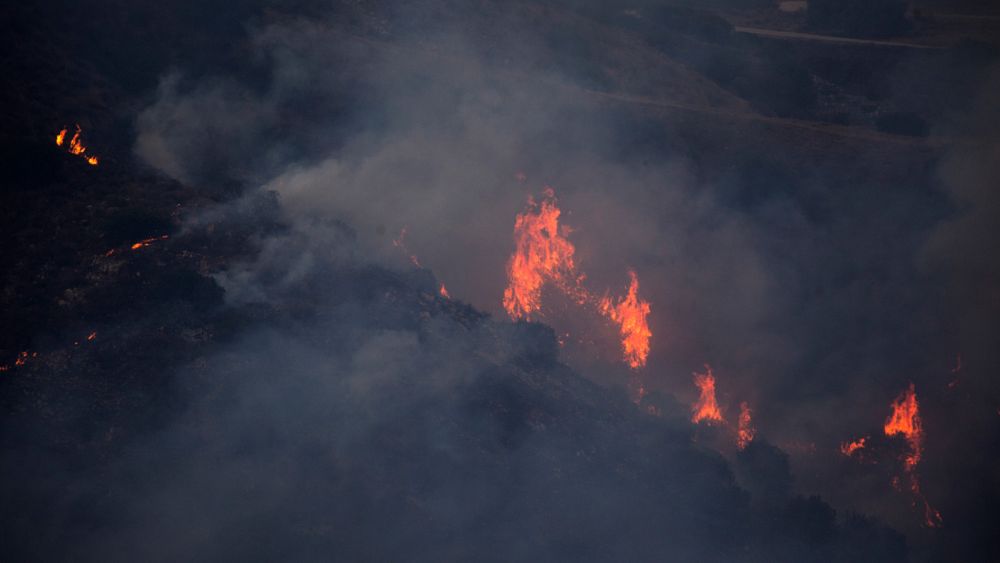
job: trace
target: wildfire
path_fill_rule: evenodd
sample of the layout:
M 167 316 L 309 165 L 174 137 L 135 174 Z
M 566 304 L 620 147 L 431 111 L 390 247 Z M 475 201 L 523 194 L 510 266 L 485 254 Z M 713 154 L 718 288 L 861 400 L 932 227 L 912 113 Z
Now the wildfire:
M 892 402 L 892 413 L 886 420 L 884 427 L 885 436 L 895 436 L 899 435 L 905 438 L 910 450 L 904 458 L 904 469 L 909 476 L 910 484 L 910 489 L 916 500 L 920 500 L 924 506 L 924 524 L 929 527 L 939 527 L 942 523 L 941 513 L 932 507 L 922 493 L 916 471 L 916 467 L 922 458 L 923 448 L 923 429 L 914 384 L 911 382 L 908 388 Z
M 571 231 L 565 226 L 560 227 L 559 218 L 561 214 L 552 189 L 547 187 L 543 192 L 543 197 L 540 203 L 529 197 L 527 211 L 516 216 L 514 229 L 515 249 L 507 264 L 508 284 L 503 297 L 503 307 L 512 319 L 528 319 L 541 308 L 541 291 L 544 284 L 550 282 L 582 303 L 588 298 L 581 286 L 583 277 L 577 274 L 574 260 L 575 246 L 566 238 Z
M 886 436 L 902 435 L 910 447 L 910 452 L 903 460 L 908 471 L 912 471 L 921 459 L 923 447 L 923 430 L 914 385 L 911 383 L 908 389 L 901 394 L 892 404 L 893 412 L 886 421 L 884 427 L 884 432 Z
M 856 452 L 865 448 L 868 437 L 863 437 L 856 440 L 842 443 L 840 447 L 841 453 L 846 456 L 852 456 Z
M 602 313 L 619 325 L 625 360 L 634 370 L 645 365 L 649 351 L 649 341 L 652 335 L 647 323 L 647 317 L 650 311 L 650 306 L 649 302 L 639 299 L 637 294 L 639 285 L 637 276 L 634 271 L 629 271 L 630 283 L 627 295 L 614 305 L 610 298 L 606 296 L 602 299 L 599 306 Z
M 451 299 L 450 295 L 447 289 L 443 283 L 440 283 L 440 285 L 439 292 L 441 296 L 447 299 Z
M 723 422 L 723 418 L 716 400 L 715 391 L 715 379 L 710 366 L 705 364 L 706 373 L 702 373 L 694 372 L 694 382 L 700 391 L 700 396 L 692 408 L 693 414 L 691 419 L 693 423 L 698 423 L 704 421 L 710 424 Z
M 744 401 L 740 405 L 740 411 L 738 421 L 737 446 L 741 450 L 745 449 L 754 438 L 756 434 L 756 428 L 752 425 L 751 412 L 748 403 Z
M 77 124 L 74 133 L 70 139 L 66 150 L 71 154 L 83 157 L 87 163 L 93 166 L 97 166 L 99 162 L 98 156 L 86 154 L 87 149 L 83 144 L 81 138 L 82 129 Z M 55 137 L 55 141 L 57 146 L 61 147 L 65 144 L 65 140 L 68 130 L 64 128 L 57 133 Z

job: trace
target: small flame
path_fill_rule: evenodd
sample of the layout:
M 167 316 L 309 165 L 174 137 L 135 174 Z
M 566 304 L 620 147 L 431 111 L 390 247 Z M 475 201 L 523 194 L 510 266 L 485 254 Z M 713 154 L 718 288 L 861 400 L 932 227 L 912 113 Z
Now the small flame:
M 715 379 L 710 366 L 705 364 L 706 373 L 702 373 L 694 372 L 694 382 L 700 391 L 700 395 L 692 409 L 693 413 L 692 422 L 697 423 L 704 421 L 710 424 L 724 422 L 716 400 L 715 391 Z
M 86 154 L 87 149 L 83 144 L 81 138 L 82 131 L 81 127 L 77 124 L 73 135 L 70 139 L 68 144 L 67 151 L 71 154 L 83 157 L 87 163 L 93 166 L 97 166 L 99 162 L 98 156 Z M 65 138 L 69 130 L 64 128 L 57 133 L 55 137 L 55 142 L 57 146 L 62 147 L 65 142 Z
M 619 325 L 625 361 L 633 369 L 645 366 L 650 348 L 649 342 L 652 335 L 647 322 L 647 317 L 650 311 L 650 306 L 649 302 L 639 299 L 637 294 L 639 285 L 636 273 L 629 270 L 630 283 L 627 295 L 616 304 L 612 304 L 611 299 L 606 296 L 601 300 L 599 307 L 602 313 Z
M 843 442 L 840 447 L 841 453 L 846 456 L 852 456 L 856 452 L 865 448 L 868 437 L 863 437 L 856 440 L 848 442 Z
M 81 129 L 79 125 L 77 125 L 73 136 L 70 140 L 68 151 L 72 154 L 77 155 L 81 155 L 85 153 L 86 149 L 80 140 L 81 133 Z
M 441 296 L 447 299 L 451 299 L 450 295 L 444 283 L 440 283 L 440 285 L 439 292 Z
M 401 230 L 399 236 L 391 241 L 394 247 L 398 248 L 408 255 L 410 261 L 416 268 L 422 268 L 422 267 L 416 255 L 409 252 L 406 246 L 405 239 L 407 232 L 407 227 L 404 226 Z
M 153 237 L 141 240 L 131 245 L 130 249 L 134 251 L 149 246 L 155 242 L 168 239 L 170 237 L 166 234 L 158 237 Z
M 514 229 L 515 249 L 507 264 L 508 284 L 503 297 L 503 306 L 511 319 L 529 319 L 541 308 L 541 289 L 545 283 L 551 282 L 583 304 L 587 299 L 586 292 L 581 288 L 582 276 L 577 274 L 574 260 L 575 246 L 566 239 L 571 230 L 559 224 L 560 211 L 552 188 L 547 187 L 543 192 L 540 204 L 529 196 L 527 209 L 516 216 Z
M 756 430 L 752 423 L 751 416 L 752 412 L 748 405 L 745 401 L 740 403 L 740 410 L 738 424 L 737 446 L 741 450 L 745 449 L 754 438 L 756 434 Z
M 0 372 L 5 372 L 10 370 L 14 367 L 20 367 L 25 365 L 29 359 L 35 358 L 39 357 L 37 352 L 22 351 L 19 355 L 16 356 L 13 365 L 8 364 L 0 365 Z

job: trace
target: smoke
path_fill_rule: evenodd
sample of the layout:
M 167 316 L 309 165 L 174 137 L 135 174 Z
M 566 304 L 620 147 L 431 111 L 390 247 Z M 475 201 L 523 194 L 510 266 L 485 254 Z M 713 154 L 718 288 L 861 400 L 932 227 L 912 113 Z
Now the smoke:
M 733 421 L 738 403 L 748 400 L 761 434 L 791 456 L 763 441 L 738 459 L 737 476 L 753 496 L 777 500 L 765 510 L 804 511 L 817 519 L 817 529 L 790 531 L 798 545 L 837 544 L 849 528 L 826 515 L 827 506 L 788 500 L 791 489 L 822 492 L 905 524 L 908 501 L 888 487 L 889 474 L 857 475 L 836 460 L 839 441 L 879 429 L 891 400 L 912 380 L 925 403 L 928 444 L 925 492 L 931 499 L 946 497 L 946 444 L 967 452 L 989 442 L 990 432 L 966 441 L 967 424 L 949 427 L 953 399 L 940 399 L 955 354 L 974 358 L 969 377 L 987 391 L 975 408 L 997 397 L 985 374 L 995 365 L 996 251 L 995 142 L 956 151 L 940 162 L 921 144 L 820 141 L 813 148 L 781 124 L 741 120 L 746 105 L 710 80 L 646 46 L 632 46 L 570 10 L 525 6 L 506 10 L 431 2 L 342 12 L 329 19 L 276 21 L 252 29 L 246 69 L 193 79 L 170 73 L 138 120 L 137 154 L 147 163 L 212 195 L 276 193 L 287 230 L 262 241 L 259 255 L 216 276 L 233 306 L 263 303 L 306 316 L 307 326 L 281 325 L 242 341 L 206 368 L 212 374 L 246 366 L 223 395 L 253 395 L 257 410 L 292 408 L 297 416 L 221 421 L 238 432 L 219 443 L 240 443 L 243 430 L 285 443 L 290 428 L 337 428 L 336 435 L 289 441 L 310 451 L 329 440 L 343 450 L 338 456 L 363 468 L 395 465 L 388 451 L 443 452 L 440 466 L 414 454 L 413 483 L 398 483 L 410 466 L 384 477 L 348 475 L 328 495 L 362 511 L 334 511 L 327 528 L 353 530 L 331 545 L 363 552 L 387 529 L 386 559 L 418 552 L 456 559 L 472 553 L 427 551 L 482 518 L 474 551 L 497 549 L 506 557 L 567 556 L 582 548 L 568 538 L 599 534 L 610 543 L 594 559 L 649 558 L 660 549 L 680 560 L 731 557 L 735 548 L 781 534 L 745 528 L 755 504 L 731 489 L 726 471 L 682 501 L 670 496 L 639 502 L 604 467 L 539 481 L 534 476 L 573 460 L 579 445 L 601 440 L 601 429 L 587 426 L 576 439 L 550 437 L 537 429 L 551 424 L 533 395 L 507 389 L 498 372 L 529 357 L 549 367 L 557 353 L 554 341 L 519 325 L 412 318 L 408 307 L 461 307 L 439 300 L 431 273 L 411 270 L 406 254 L 391 244 L 406 229 L 406 247 L 459 301 L 498 315 L 513 220 L 530 194 L 554 187 L 591 287 L 620 292 L 635 269 L 651 307 L 652 351 L 643 381 L 685 403 L 697 397 L 689 373 L 708 361 L 716 370 L 720 406 Z M 626 383 L 614 341 L 572 315 L 554 311 L 550 320 L 557 331 L 581 337 L 558 355 L 586 378 L 612 387 Z M 507 451 L 486 461 L 462 459 L 463 452 L 488 447 L 452 433 L 448 419 L 486 425 Z M 662 451 L 638 463 L 668 487 L 690 478 Z M 294 483 L 305 457 L 278 449 L 288 468 L 262 468 Z M 288 491 L 273 487 L 253 512 L 281 514 Z M 465 410 L 495 394 L 506 400 L 486 423 Z M 679 506 L 712 530 L 690 529 L 672 516 Z M 409 294 L 411 301 L 373 309 L 382 292 Z M 184 471 L 173 486 L 186 493 L 203 478 Z M 666 449 L 709 464 L 679 439 Z M 610 512 L 599 518 L 577 503 L 579 495 Z M 658 438 L 638 432 L 635 447 L 645 452 Z M 331 304 L 327 319 L 308 309 L 316 299 Z M 715 536 L 734 534 L 734 544 L 708 548 Z M 579 513 L 562 525 L 543 526 L 544 519 Z M 724 131 L 718 121 L 741 123 L 747 133 Z M 962 515 L 966 500 L 957 500 L 943 514 Z M 396 432 L 410 439 L 401 445 L 382 435 Z M 484 373 L 501 388 L 479 388 Z M 528 508 L 535 519 L 509 523 Z M 484 497 L 474 512 L 462 499 Z M 841 493 L 823 482 L 848 482 Z

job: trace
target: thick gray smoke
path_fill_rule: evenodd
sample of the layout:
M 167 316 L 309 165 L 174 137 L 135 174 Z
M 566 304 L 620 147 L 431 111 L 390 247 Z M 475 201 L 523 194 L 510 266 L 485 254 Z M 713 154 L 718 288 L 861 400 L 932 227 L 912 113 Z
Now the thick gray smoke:
M 380 556 L 458 559 L 501 547 L 498 559 L 579 556 L 585 548 L 568 539 L 602 533 L 614 538 L 594 558 L 732 559 L 734 545 L 705 546 L 733 531 L 745 546 L 787 533 L 795 547 L 778 547 L 778 557 L 847 558 L 847 530 L 879 535 L 865 524 L 839 521 L 818 501 L 788 500 L 793 491 L 832 494 L 838 503 L 906 522 L 910 500 L 887 486 L 891 472 L 862 475 L 837 457 L 839 441 L 879 432 L 891 400 L 912 380 L 922 396 L 928 441 L 923 488 L 933 504 L 947 497 L 947 448 L 971 453 L 996 437 L 993 430 L 967 434 L 984 416 L 947 424 L 962 403 L 944 391 L 957 354 L 965 359 L 964 383 L 979 408 L 998 391 L 986 378 L 995 358 L 996 216 L 994 143 L 959 149 L 937 166 L 920 143 L 798 145 L 778 124 L 745 121 L 751 138 L 716 128 L 747 104 L 699 74 L 648 47 L 631 45 L 569 10 L 539 16 L 529 6 L 468 8 L 430 3 L 263 25 L 250 32 L 248 68 L 208 77 L 185 77 L 183 67 L 163 79 L 157 98 L 138 118 L 137 155 L 165 173 L 216 195 L 276 193 L 287 230 L 262 242 L 260 256 L 217 275 L 232 305 L 262 303 L 309 317 L 306 325 L 267 327 L 201 368 L 221 375 L 234 402 L 220 412 L 227 443 L 247 442 L 248 458 L 208 451 L 245 469 L 255 488 L 259 472 L 274 473 L 276 483 L 326 483 L 303 478 L 301 462 L 330 443 L 331 466 L 344 473 L 332 490 L 270 487 L 252 514 L 262 514 L 262 528 L 295 495 L 327 495 L 346 505 L 322 525 L 344 532 L 334 544 L 363 552 L 377 541 L 388 541 Z M 636 447 L 663 451 L 586 453 L 602 427 L 593 420 L 571 431 L 563 419 L 508 386 L 498 372 L 531 358 L 560 377 L 575 378 L 553 363 L 552 338 L 490 321 L 461 322 L 437 317 L 409 319 L 394 290 L 426 308 L 457 307 L 435 297 L 434 278 L 408 265 L 411 253 L 459 300 L 498 316 L 514 215 L 547 184 L 555 189 L 592 290 L 620 292 L 632 267 L 652 308 L 653 353 L 641 377 L 649 388 L 667 394 L 665 413 L 679 420 L 695 394 L 689 374 L 707 361 L 715 367 L 725 417 L 733 419 L 740 400 L 753 404 L 761 434 L 791 453 L 792 461 L 763 441 L 738 462 L 737 472 L 753 503 L 734 490 L 721 460 L 717 477 L 676 497 L 652 497 L 670 506 L 631 505 L 644 495 L 607 478 L 606 466 L 562 469 L 575 456 L 637 456 L 667 490 L 692 477 L 677 467 L 711 462 L 658 432 L 682 432 L 683 422 L 638 435 Z M 554 330 L 594 340 L 596 345 L 566 346 L 561 357 L 586 378 L 615 388 L 630 377 L 618 363 L 614 337 L 590 326 L 594 319 L 554 312 Z M 741 528 L 757 509 L 807 517 L 792 532 Z M 444 419 L 487 425 L 505 450 L 499 455 Z M 186 474 L 205 460 L 183 464 L 171 486 L 195 495 L 205 476 Z M 457 533 L 474 535 L 469 552 L 431 552 Z M 412 482 L 397 483 L 398 474 L 355 476 L 373 466 L 405 467 Z M 941 509 L 974 521 L 961 497 Z M 868 150 L 885 152 L 882 161 L 851 167 Z M 382 456 L 412 450 L 437 455 L 401 460 Z M 198 544 L 193 526 L 179 531 L 182 545 Z M 529 506 L 534 518 L 512 523 L 504 515 L 523 514 Z M 487 451 L 485 459 L 462 459 L 469 449 Z M 480 422 L 478 408 L 505 413 Z M 598 390 L 573 379 L 583 396 Z M 258 439 L 274 452 L 261 461 Z M 312 298 L 329 306 L 303 312 Z M 539 509 L 533 496 L 556 504 Z M 747 557 L 769 560 L 767 549 Z

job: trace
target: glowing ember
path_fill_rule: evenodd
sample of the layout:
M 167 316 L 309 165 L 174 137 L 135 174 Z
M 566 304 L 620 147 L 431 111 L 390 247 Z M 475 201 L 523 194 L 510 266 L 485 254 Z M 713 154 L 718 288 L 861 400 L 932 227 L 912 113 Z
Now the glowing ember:
M 852 456 L 856 452 L 865 448 L 868 437 L 863 437 L 857 440 L 849 442 L 843 442 L 840 447 L 841 453 L 846 456 Z
M 612 304 L 611 299 L 606 296 L 602 299 L 599 306 L 602 313 L 619 325 L 625 360 L 631 368 L 635 369 L 645 365 L 649 351 L 649 341 L 652 335 L 647 323 L 647 317 L 650 311 L 650 303 L 638 298 L 638 279 L 634 271 L 629 271 L 630 279 L 630 285 L 626 296 L 616 304 Z
M 940 527 L 943 523 L 943 519 L 940 512 L 932 507 L 930 505 L 926 499 L 921 495 L 921 499 L 924 505 L 924 524 L 928 527 L 935 528 Z
M 698 423 L 705 420 L 708 424 L 724 422 L 716 400 L 715 391 L 715 379 L 710 366 L 705 364 L 706 373 L 694 373 L 694 382 L 700 391 L 700 396 L 692 408 L 693 414 L 691 419 L 693 423 Z
M 752 426 L 751 411 L 747 402 L 741 402 L 738 423 L 737 445 L 740 450 L 745 449 L 754 438 L 757 430 Z
M 423 268 L 415 254 L 411 254 L 408 250 L 405 241 L 407 233 L 407 227 L 404 226 L 401 230 L 399 236 L 392 241 L 393 246 L 400 249 L 403 253 L 407 255 L 411 263 L 418 268 Z
M 15 359 L 13 365 L 8 364 L 0 365 L 0 372 L 5 372 L 10 370 L 14 367 L 21 367 L 25 365 L 29 359 L 38 358 L 38 353 L 36 352 L 22 351 Z
M 83 144 L 81 138 L 82 129 L 77 125 L 73 135 L 70 139 L 66 150 L 71 154 L 83 157 L 87 163 L 93 166 L 97 166 L 99 162 L 98 157 L 86 154 L 87 149 Z M 65 143 L 65 138 L 67 134 L 67 129 L 62 129 L 56 134 L 55 139 L 56 145 L 62 147 Z
M 450 295 L 448 291 L 443 283 L 440 283 L 440 285 L 439 292 L 441 296 L 447 299 L 450 299 Z
M 92 341 L 96 339 L 97 334 L 96 331 L 95 332 L 91 332 L 87 337 L 87 339 L 88 341 Z
M 955 376 L 954 379 L 947 384 L 948 389 L 954 389 L 959 382 L 959 375 L 962 370 L 962 357 L 960 353 L 957 356 L 955 366 L 949 371 Z
M 587 300 L 586 292 L 581 288 L 582 276 L 577 274 L 574 261 L 575 247 L 568 240 L 569 228 L 559 225 L 560 212 L 552 188 L 545 188 L 540 204 L 529 196 L 527 209 L 516 217 L 514 230 L 515 250 L 507 265 L 508 284 L 503 297 L 503 307 L 512 319 L 529 319 L 541 308 L 541 291 L 544 283 L 552 283 L 582 304 Z
M 153 237 L 141 240 L 131 245 L 130 249 L 134 251 L 149 246 L 153 243 L 161 240 L 165 240 L 170 237 L 167 235 L 162 235 L 158 237 Z

